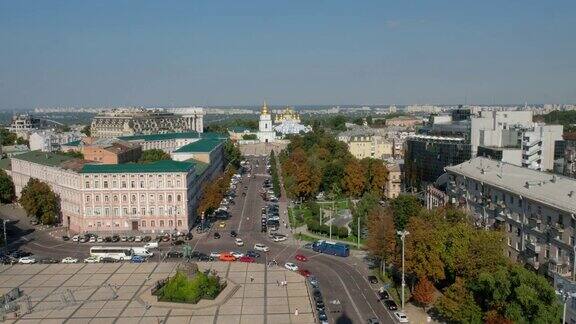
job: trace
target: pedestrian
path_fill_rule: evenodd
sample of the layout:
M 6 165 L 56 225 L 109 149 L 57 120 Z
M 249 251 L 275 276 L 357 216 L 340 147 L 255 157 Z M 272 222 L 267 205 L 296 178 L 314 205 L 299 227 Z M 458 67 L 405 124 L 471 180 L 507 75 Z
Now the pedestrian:
M 277 285 L 279 288 L 280 284 L 280 283 L 277 279 L 276 283 L 277 281 Z
M 250 279 L 250 281 L 253 282 L 254 280 L 254 278 L 251 274 Z

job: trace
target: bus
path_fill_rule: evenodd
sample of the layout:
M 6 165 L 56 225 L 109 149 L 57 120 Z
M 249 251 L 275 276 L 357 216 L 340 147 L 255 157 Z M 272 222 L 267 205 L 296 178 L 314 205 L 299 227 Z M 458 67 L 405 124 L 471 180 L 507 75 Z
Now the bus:
M 104 257 L 122 261 L 125 260 L 130 260 L 133 254 L 132 247 L 118 247 L 112 246 L 108 247 L 100 246 L 94 246 L 90 248 L 90 255 L 99 259 Z
M 313 251 L 342 257 L 349 257 L 349 246 L 346 244 L 337 242 L 333 242 L 322 240 L 314 242 L 312 246 Z

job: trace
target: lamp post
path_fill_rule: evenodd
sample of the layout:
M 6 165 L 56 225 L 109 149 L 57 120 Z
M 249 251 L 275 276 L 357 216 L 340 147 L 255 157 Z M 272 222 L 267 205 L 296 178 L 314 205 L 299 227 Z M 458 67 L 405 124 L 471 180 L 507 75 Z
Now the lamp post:
M 401 296 L 401 305 L 403 311 L 404 309 L 404 300 L 405 280 L 405 240 L 407 235 L 409 235 L 409 232 L 405 230 L 401 231 L 398 231 L 396 234 L 400 236 L 402 243 L 402 280 L 401 285 L 402 289 Z

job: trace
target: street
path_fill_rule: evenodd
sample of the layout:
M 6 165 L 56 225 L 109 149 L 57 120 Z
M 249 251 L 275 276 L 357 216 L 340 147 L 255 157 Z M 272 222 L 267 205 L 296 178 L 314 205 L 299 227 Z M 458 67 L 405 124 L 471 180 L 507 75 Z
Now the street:
M 285 262 L 294 262 L 302 269 L 306 269 L 318 278 L 327 308 L 329 323 L 366 323 L 369 318 L 377 317 L 382 323 L 394 323 L 392 316 L 377 299 L 376 292 L 378 286 L 370 284 L 367 279 L 369 272 L 366 264 L 360 259 L 353 256 L 343 258 L 316 253 L 302 247 L 306 242 L 297 241 L 292 236 L 289 229 L 283 223 L 288 223 L 287 214 L 281 209 L 282 224 L 278 232 L 288 236 L 288 240 L 278 243 L 273 242 L 265 233 L 261 233 L 261 208 L 267 203 L 258 195 L 264 179 L 269 177 L 266 172 L 264 158 L 251 158 L 252 170 L 251 177 L 244 176 L 238 186 L 235 204 L 230 206 L 231 219 L 227 220 L 225 228 L 218 228 L 217 223 L 207 233 L 199 234 L 193 232 L 194 238 L 188 242 L 194 250 L 208 254 L 213 251 L 219 252 L 252 250 L 255 243 L 266 244 L 270 249 L 268 253 L 261 252 L 262 256 L 255 261 L 266 264 L 272 260 L 276 260 L 279 266 L 283 267 Z M 82 260 L 88 256 L 89 248 L 94 245 L 105 245 L 140 246 L 145 243 L 124 242 L 112 243 L 78 243 L 61 240 L 62 230 L 53 230 L 36 229 L 17 213 L 18 209 L 11 213 L 11 207 L 4 206 L 1 212 L 2 216 L 16 221 L 9 226 L 9 247 L 13 249 L 19 248 L 31 252 L 38 257 L 64 258 L 69 256 Z M 244 242 L 244 246 L 240 248 L 235 245 L 234 238 L 230 236 L 230 230 L 235 230 Z M 170 242 L 161 242 L 159 251 L 165 253 L 171 249 L 182 249 L 170 245 Z M 309 259 L 306 263 L 294 260 L 295 254 L 303 254 Z M 160 254 L 155 251 L 155 255 L 149 262 L 161 262 Z M 214 239 L 214 234 L 217 230 L 221 235 L 221 239 Z M 331 313 L 332 310 L 338 310 L 341 306 L 341 313 Z M 244 186 L 248 187 L 243 197 Z M 340 307 L 334 304 L 340 301 Z M 165 259 L 170 262 L 176 259 Z M 256 166 L 255 160 L 260 161 Z

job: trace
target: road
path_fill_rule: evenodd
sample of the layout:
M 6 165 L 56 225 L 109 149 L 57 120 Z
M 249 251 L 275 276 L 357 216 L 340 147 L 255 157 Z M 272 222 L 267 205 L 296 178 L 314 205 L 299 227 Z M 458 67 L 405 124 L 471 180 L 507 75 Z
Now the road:
M 288 228 L 281 226 L 279 232 L 288 235 L 291 239 L 277 244 L 267 237 L 267 233 L 261 233 L 261 208 L 266 204 L 258 193 L 266 176 L 264 158 L 251 158 L 253 167 L 251 178 L 244 175 L 238 187 L 236 202 L 230 209 L 232 217 L 226 221 L 226 227 L 222 229 L 215 226 L 207 233 L 199 235 L 194 232 L 195 238 L 188 243 L 196 250 L 206 253 L 213 251 L 245 251 L 251 249 L 255 243 L 263 243 L 270 247 L 270 251 L 262 255 L 257 262 L 267 262 L 273 259 L 281 266 L 288 261 L 297 263 L 300 267 L 308 270 L 319 279 L 320 285 L 328 310 L 332 307 L 330 301 L 339 300 L 343 312 L 335 314 L 328 313 L 330 323 L 366 323 L 369 318 L 376 317 L 383 323 L 394 323 L 392 316 L 376 298 L 377 285 L 372 285 L 367 281 L 368 269 L 362 260 L 354 257 L 343 258 L 316 253 L 302 247 L 305 242 L 300 242 L 293 239 Z M 7 215 L 8 217 L 21 220 L 9 228 L 11 248 L 21 248 L 41 257 L 61 258 L 70 256 L 82 259 L 88 256 L 89 247 L 95 244 L 83 243 L 65 242 L 50 235 L 49 230 L 36 230 L 21 218 L 14 215 Z M 231 230 L 235 230 L 246 244 L 241 248 L 237 247 L 229 234 Z M 293 258 L 297 254 L 305 255 L 309 260 L 305 262 L 298 262 Z M 173 249 L 168 243 L 161 243 L 161 252 Z M 219 231 L 222 239 L 213 239 L 214 231 Z M 142 245 L 142 243 L 131 243 L 123 242 L 116 245 Z M 151 261 L 160 261 L 159 252 Z M 254 162 L 259 161 L 258 167 Z M 244 190 L 246 195 L 241 195 Z

